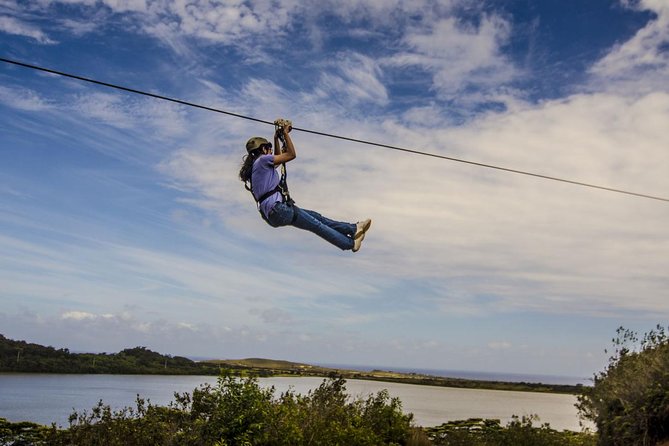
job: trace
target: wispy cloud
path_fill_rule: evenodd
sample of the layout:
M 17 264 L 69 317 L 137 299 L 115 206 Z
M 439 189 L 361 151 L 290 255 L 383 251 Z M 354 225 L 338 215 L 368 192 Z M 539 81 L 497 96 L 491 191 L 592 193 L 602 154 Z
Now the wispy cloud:
M 319 89 L 323 94 L 315 93 L 325 99 L 344 102 L 351 106 L 356 106 L 362 103 L 373 103 L 381 105 L 387 104 L 389 100 L 388 91 L 380 79 L 382 71 L 379 65 L 375 60 L 358 53 L 347 53 L 338 55 L 335 61 L 327 65 L 322 76 Z
M 468 88 L 494 90 L 512 81 L 518 73 L 512 63 L 502 54 L 500 47 L 506 43 L 510 35 L 511 24 L 498 16 L 483 16 L 479 25 L 464 23 L 454 17 L 444 18 L 436 21 L 426 29 L 409 30 L 402 40 L 406 50 L 384 59 L 383 64 L 393 66 L 416 66 L 421 67 L 433 74 L 433 87 L 445 98 L 454 98 Z
M 109 93 L 94 93 L 78 94 L 72 99 L 71 108 L 84 119 L 96 120 L 119 129 L 153 129 L 159 136 L 171 138 L 185 134 L 185 110 L 181 107 L 151 99 L 129 99 L 125 96 Z
M 36 41 L 41 44 L 52 45 L 58 43 L 51 39 L 42 31 L 38 28 L 30 24 L 23 22 L 16 18 L 3 15 L 0 15 L 0 32 L 21 36 L 28 37 Z
M 100 120 L 105 123 L 121 129 L 127 129 L 133 127 L 134 121 L 125 110 L 122 106 L 122 100 L 116 95 L 104 93 L 94 93 L 82 95 L 76 100 L 74 107 L 81 115 Z
M 90 33 L 96 30 L 101 24 L 98 20 L 90 19 L 85 21 L 81 21 L 69 19 L 63 19 L 61 22 L 62 26 L 74 35 L 77 36 L 82 36 Z
M 89 319 L 95 319 L 98 317 L 95 315 L 87 312 L 79 311 L 70 311 L 66 312 L 61 315 L 61 319 L 65 320 L 67 319 L 71 319 L 79 321 Z
M 0 102 L 10 107 L 22 110 L 31 111 L 43 111 L 49 109 L 51 106 L 47 100 L 41 97 L 39 93 L 25 88 L 11 88 L 3 86 L 0 86 Z
M 595 86 L 608 85 L 608 88 L 629 93 L 634 92 L 648 93 L 659 90 L 666 91 L 667 85 L 666 79 L 669 75 L 669 52 L 666 45 L 669 40 L 669 9 L 663 1 L 645 1 L 629 3 L 630 7 L 652 11 L 658 15 L 640 30 L 629 40 L 616 45 L 609 53 L 595 64 L 591 69 L 594 79 Z

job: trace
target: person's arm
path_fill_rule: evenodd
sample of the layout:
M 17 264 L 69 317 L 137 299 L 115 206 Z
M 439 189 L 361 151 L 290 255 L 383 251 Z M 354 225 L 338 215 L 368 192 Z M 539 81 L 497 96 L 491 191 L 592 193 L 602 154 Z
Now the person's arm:
M 278 130 L 283 132 L 284 137 L 286 144 L 286 151 L 282 153 L 277 154 L 278 148 L 279 147 L 278 140 L 278 133 L 275 133 L 275 145 L 274 166 L 279 165 L 290 161 L 296 158 L 296 153 L 295 148 L 291 139 L 289 135 L 289 129 L 285 130 Z

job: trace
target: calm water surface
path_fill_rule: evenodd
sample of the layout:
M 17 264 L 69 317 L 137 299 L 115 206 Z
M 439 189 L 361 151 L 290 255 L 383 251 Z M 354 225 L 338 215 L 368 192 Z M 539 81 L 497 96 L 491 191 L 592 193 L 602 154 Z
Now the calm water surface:
M 0 416 L 11 421 L 31 421 L 43 424 L 55 423 L 66 427 L 69 414 L 74 410 L 90 410 L 100 400 L 116 409 L 133 405 L 137 394 L 155 404 L 164 405 L 173 400 L 173 392 L 189 392 L 204 383 L 216 384 L 216 378 L 211 376 L 92 375 L 28 374 L 0 374 Z M 423 426 L 435 426 L 447 421 L 470 418 L 497 418 L 504 424 L 514 415 L 538 414 L 542 423 L 546 422 L 556 429 L 580 430 L 578 415 L 575 407 L 576 397 L 572 395 L 450 388 L 356 380 L 347 380 L 347 392 L 354 396 L 364 396 L 387 388 L 392 397 L 399 397 L 404 411 L 413 413 L 416 423 Z M 261 386 L 274 386 L 277 394 L 290 389 L 300 393 L 306 393 L 320 384 L 324 379 L 308 377 L 276 377 L 258 379 Z

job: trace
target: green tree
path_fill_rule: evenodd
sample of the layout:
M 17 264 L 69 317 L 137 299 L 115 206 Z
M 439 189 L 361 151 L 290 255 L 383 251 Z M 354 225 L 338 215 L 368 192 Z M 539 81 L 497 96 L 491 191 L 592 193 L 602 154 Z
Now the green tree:
M 594 386 L 584 389 L 577 406 L 584 417 L 593 421 L 597 427 L 599 435 L 599 446 L 653 446 L 669 438 L 669 338 L 665 329 L 659 325 L 641 338 L 634 332 L 620 327 L 617 331 L 617 336 L 613 339 L 614 351 L 605 370 L 594 377 Z

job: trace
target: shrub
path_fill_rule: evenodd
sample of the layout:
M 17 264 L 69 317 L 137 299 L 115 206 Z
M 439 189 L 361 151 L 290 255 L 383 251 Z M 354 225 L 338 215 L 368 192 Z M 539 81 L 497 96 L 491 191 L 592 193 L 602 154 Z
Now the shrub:
M 188 446 L 252 446 L 256 445 L 283 446 L 357 445 L 361 446 L 392 445 L 405 445 L 414 434 L 411 424 L 412 415 L 403 415 L 399 400 L 390 398 L 385 390 L 365 399 L 350 399 L 346 392 L 344 379 L 327 379 L 316 389 L 305 396 L 286 391 L 275 399 L 273 388 L 262 389 L 254 378 L 220 377 L 216 386 L 203 385 L 191 394 L 176 394 L 174 403 L 167 407 L 154 406 L 138 398 L 135 407 L 115 411 L 101 402 L 89 412 L 71 414 L 69 429 L 59 430 L 52 426 L 46 437 L 46 445 L 114 445 L 157 446 L 161 445 Z
M 594 386 L 584 389 L 579 399 L 578 408 L 583 416 L 593 421 L 597 427 L 599 435 L 599 446 L 653 446 L 669 438 L 669 338 L 664 328 L 659 325 L 640 340 L 635 332 L 620 327 L 617 331 L 617 337 L 613 339 L 614 351 L 605 370 L 594 377 Z
M 5 446 L 27 446 L 35 444 L 42 441 L 48 428 L 31 422 L 19 422 L 13 423 L 9 422 L 4 418 L 0 418 L 0 445 Z
M 472 419 L 448 422 L 436 427 L 427 429 L 428 434 L 434 445 L 443 446 L 594 446 L 597 438 L 589 433 L 581 433 L 566 431 L 558 431 L 553 429 L 547 424 L 536 427 L 532 424 L 537 421 L 539 417 L 533 416 L 519 418 L 515 416 L 505 427 L 501 426 L 499 420 Z

